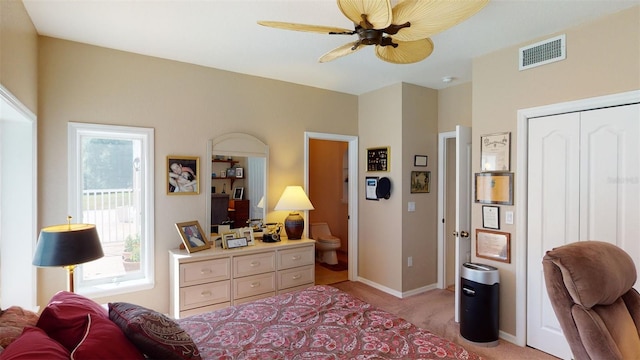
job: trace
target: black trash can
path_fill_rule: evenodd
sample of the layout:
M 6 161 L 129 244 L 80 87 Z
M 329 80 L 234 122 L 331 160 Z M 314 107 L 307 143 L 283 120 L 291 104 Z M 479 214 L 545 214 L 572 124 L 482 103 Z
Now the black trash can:
M 488 265 L 468 262 L 463 264 L 461 274 L 460 313 L 460 333 L 462 337 L 469 341 L 478 345 L 490 347 L 498 345 L 499 331 L 499 273 L 497 268 Z

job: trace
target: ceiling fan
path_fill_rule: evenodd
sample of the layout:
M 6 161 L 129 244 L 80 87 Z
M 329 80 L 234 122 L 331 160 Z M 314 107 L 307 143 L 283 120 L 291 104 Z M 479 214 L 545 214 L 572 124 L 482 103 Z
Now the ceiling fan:
M 490 0 L 400 0 L 392 9 L 391 0 L 337 0 L 338 7 L 344 15 L 354 23 L 356 29 L 352 30 L 335 27 L 302 24 L 272 21 L 257 21 L 260 25 L 282 29 L 337 35 L 358 35 L 358 40 L 344 45 L 330 51 L 320 57 L 319 62 L 324 63 L 355 52 L 363 48 L 367 45 L 375 45 L 375 51 L 378 58 L 391 63 L 402 64 L 414 63 L 425 59 L 432 53 L 434 46 L 430 36 L 447 29 L 469 18 L 483 8 Z

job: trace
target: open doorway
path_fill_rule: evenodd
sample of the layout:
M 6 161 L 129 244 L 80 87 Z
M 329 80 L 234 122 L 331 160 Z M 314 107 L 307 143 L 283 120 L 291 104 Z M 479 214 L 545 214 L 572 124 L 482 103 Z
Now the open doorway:
M 317 240 L 316 253 L 316 284 L 326 284 L 355 279 L 357 266 L 357 233 L 355 216 L 357 205 L 357 137 L 332 134 L 310 133 L 305 133 L 305 186 L 315 210 L 309 212 L 308 216 L 309 236 Z

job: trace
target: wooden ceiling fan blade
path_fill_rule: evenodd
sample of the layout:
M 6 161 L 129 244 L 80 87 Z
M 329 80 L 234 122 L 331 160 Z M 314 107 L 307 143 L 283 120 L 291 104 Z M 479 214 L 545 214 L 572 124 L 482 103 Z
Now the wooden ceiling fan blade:
M 258 21 L 259 25 L 281 29 L 299 31 L 319 33 L 326 34 L 343 34 L 350 35 L 355 33 L 355 31 L 336 27 L 314 25 L 310 25 L 293 23 L 272 21 Z
M 398 3 L 393 9 L 393 25 L 400 25 L 410 21 L 411 26 L 401 29 L 395 34 L 391 35 L 395 40 L 406 41 L 412 41 L 429 37 L 456 25 L 472 16 L 485 7 L 490 0 L 459 0 L 453 1 L 431 0 L 406 0 Z
M 390 0 L 337 0 L 338 7 L 345 16 L 355 23 L 365 28 L 361 22 L 363 21 L 362 14 L 366 15 L 367 20 L 373 27 L 373 29 L 383 29 L 389 26 L 392 21 L 392 10 Z
M 357 42 L 348 43 L 332 50 L 326 53 L 319 58 L 319 62 L 322 63 L 328 62 L 355 52 L 365 47 Z
M 376 46 L 375 50 L 378 57 L 385 61 L 396 64 L 406 64 L 418 62 L 430 56 L 434 49 L 434 45 L 431 39 L 427 38 L 414 41 L 405 42 L 401 41 L 393 41 L 399 45 L 395 48 L 392 46 Z

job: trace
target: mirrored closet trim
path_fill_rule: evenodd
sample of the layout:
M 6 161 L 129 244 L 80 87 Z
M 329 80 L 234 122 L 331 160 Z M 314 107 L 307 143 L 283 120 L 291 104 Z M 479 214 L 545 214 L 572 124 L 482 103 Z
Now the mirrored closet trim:
M 205 174 L 204 189 L 208 195 L 206 203 L 206 229 L 212 229 L 212 218 L 212 205 L 215 196 L 212 191 L 212 187 L 216 187 L 216 193 L 220 193 L 223 186 L 230 199 L 234 199 L 234 189 L 230 177 L 226 182 L 214 168 L 214 164 L 218 167 L 227 162 L 231 168 L 238 163 L 242 163 L 242 176 L 237 179 L 242 179 L 243 194 L 242 198 L 248 200 L 249 208 L 249 218 L 258 218 L 262 219 L 266 218 L 267 196 L 268 162 L 269 150 L 268 146 L 256 137 L 243 133 L 229 133 L 209 140 L 207 151 L 207 159 L 203 167 L 208 170 Z M 247 226 L 244 224 L 235 224 L 236 227 Z M 216 173 L 216 178 L 211 177 Z

